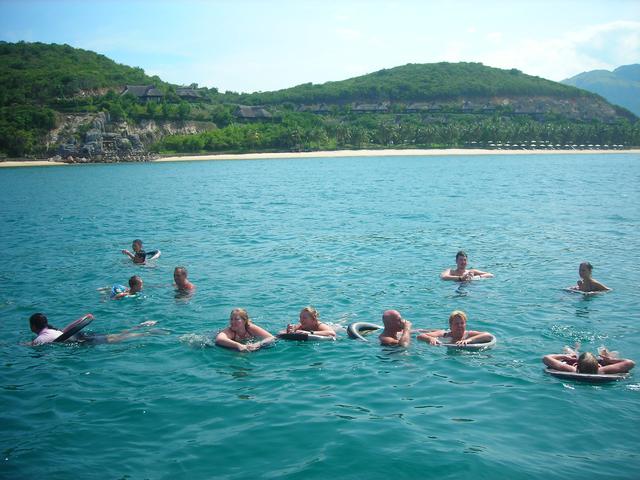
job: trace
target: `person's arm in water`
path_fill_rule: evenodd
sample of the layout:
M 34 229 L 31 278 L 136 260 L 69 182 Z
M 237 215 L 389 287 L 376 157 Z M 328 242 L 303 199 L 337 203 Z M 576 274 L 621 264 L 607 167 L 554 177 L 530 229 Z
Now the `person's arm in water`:
M 118 293 L 112 297 L 112 299 L 117 300 L 121 299 L 125 297 L 132 296 L 132 295 L 129 290 L 126 290 L 126 291 Z
M 493 274 L 479 270 L 476 269 L 472 269 L 467 271 L 467 272 L 471 273 L 473 277 L 486 278 L 493 278 L 494 276 Z
M 262 340 L 255 342 L 250 343 L 245 345 L 248 351 L 255 351 L 263 346 L 271 344 L 275 341 L 275 337 L 267 331 L 260 327 L 252 323 L 251 323 L 248 330 L 254 336 L 262 338 Z
M 446 334 L 446 330 L 434 330 L 432 331 L 424 332 L 420 334 L 416 337 L 418 341 L 423 341 L 432 345 L 441 345 L 439 338 Z
M 296 330 L 301 333 L 306 332 L 313 335 L 322 336 L 328 336 L 335 337 L 336 335 L 335 331 L 332 328 L 325 324 L 320 322 L 319 325 L 319 330 L 307 331 L 300 329 Z
M 635 364 L 632 360 L 624 359 L 611 358 L 607 356 L 598 356 L 598 361 L 602 366 L 598 368 L 598 373 L 601 374 L 628 373 L 633 367 L 634 369 Z
M 246 345 L 235 341 L 228 337 L 226 330 L 219 332 L 217 336 L 215 341 L 216 345 L 222 346 L 240 351 L 249 351 Z
M 471 331 L 467 331 L 468 338 L 460 340 L 455 343 L 458 345 L 464 345 L 478 343 L 488 342 L 492 339 L 492 335 L 487 332 Z
M 464 275 L 455 275 L 451 273 L 451 269 L 447 269 L 442 272 L 440 276 L 441 280 L 450 281 L 457 281 L 461 282 L 463 281 L 467 281 L 471 278 L 472 274 L 471 276 L 467 271 Z
M 578 371 L 574 365 L 570 365 L 565 361 L 575 361 L 575 357 L 573 356 L 562 354 L 552 354 L 543 356 L 543 363 L 548 367 L 559 371 L 574 372 Z
M 286 328 L 285 329 L 278 332 L 280 334 L 287 334 L 300 332 L 304 332 L 301 328 L 301 324 L 288 324 Z
M 592 278 L 591 281 L 591 287 L 590 291 L 610 291 L 611 289 L 600 282 Z
M 131 260 L 135 262 L 135 255 L 128 250 L 126 249 L 121 250 L 122 254 L 127 255 Z

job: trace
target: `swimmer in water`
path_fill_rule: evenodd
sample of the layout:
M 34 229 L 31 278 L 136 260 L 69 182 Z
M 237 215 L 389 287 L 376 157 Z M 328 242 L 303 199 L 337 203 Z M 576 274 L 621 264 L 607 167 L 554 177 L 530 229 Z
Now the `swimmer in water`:
M 403 319 L 400 313 L 395 310 L 388 310 L 383 313 L 383 320 L 384 330 L 379 336 L 380 344 L 382 345 L 408 347 L 411 340 L 411 328 L 412 324 L 409 320 Z
M 299 317 L 300 323 L 295 325 L 289 324 L 285 331 L 279 333 L 305 333 L 320 336 L 336 337 L 336 332 L 328 325 L 319 321 L 319 314 L 317 310 L 311 306 L 307 306 L 300 311 Z
M 235 308 L 230 315 L 229 326 L 218 333 L 215 342 L 217 345 L 237 350 L 243 352 L 248 352 L 257 350 L 263 346 L 271 344 L 276 339 L 269 332 L 254 324 L 249 317 L 247 311 L 241 308 Z M 258 337 L 263 339 L 257 342 L 243 343 L 249 340 Z
M 132 328 L 117 334 L 87 334 L 80 332 L 67 339 L 65 342 L 76 342 L 92 344 L 116 343 L 133 338 L 149 335 L 153 332 L 134 333 L 132 330 L 155 325 L 157 321 L 146 321 Z M 30 330 L 38 336 L 29 344 L 35 346 L 42 345 L 54 342 L 63 332 L 50 325 L 46 316 L 41 313 L 35 313 L 29 318 Z
M 475 278 L 492 278 L 493 274 L 475 269 L 467 269 L 467 256 L 465 252 L 461 250 L 456 255 L 456 269 L 447 269 L 442 272 L 440 276 L 442 280 L 465 282 L 471 281 Z
M 143 281 L 140 276 L 136 275 L 129 278 L 129 289 L 121 285 L 114 285 L 111 294 L 111 298 L 115 300 L 120 299 L 125 297 L 134 296 L 138 293 L 142 291 L 143 287 Z
M 571 290 L 575 290 L 585 292 L 591 292 L 610 291 L 611 289 L 603 284 L 592 278 L 592 272 L 593 268 L 590 262 L 582 262 L 579 267 L 579 274 L 580 278 L 575 286 L 569 287 Z
M 467 316 L 464 311 L 454 311 L 450 314 L 449 321 L 450 330 L 420 331 L 424 332 L 417 336 L 417 339 L 428 343 L 431 345 L 440 345 L 444 343 L 450 344 L 463 345 L 481 343 L 485 343 L 491 341 L 493 337 L 490 333 L 470 330 L 466 330 Z
M 598 357 L 589 352 L 585 352 L 577 356 L 575 352 L 564 354 L 555 354 L 545 355 L 542 360 L 545 365 L 550 368 L 555 370 L 568 372 L 588 374 L 610 374 L 627 373 L 636 365 L 632 360 L 616 358 L 604 349 L 603 349 Z
M 186 293 L 195 291 L 195 285 L 191 283 L 188 279 L 188 273 L 186 268 L 182 266 L 177 266 L 179 267 L 175 267 L 173 275 L 176 288 L 179 292 Z
M 128 250 L 124 249 L 123 248 L 122 253 L 130 257 L 133 262 L 137 264 L 144 264 L 146 260 L 146 253 L 143 248 L 142 240 L 136 238 L 132 243 L 132 247 L 133 253 Z

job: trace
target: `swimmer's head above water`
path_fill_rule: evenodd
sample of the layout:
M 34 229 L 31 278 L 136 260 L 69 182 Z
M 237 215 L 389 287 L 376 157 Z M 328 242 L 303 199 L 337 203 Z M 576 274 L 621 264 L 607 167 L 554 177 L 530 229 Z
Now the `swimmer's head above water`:
M 130 289 L 129 293 L 134 294 L 141 291 L 143 288 L 143 281 L 140 276 L 136 275 L 130 277 L 129 281 L 128 281 Z
M 300 312 L 299 316 L 300 324 L 303 330 L 316 330 L 319 322 L 319 313 L 313 306 L 308 306 L 303 308 Z
M 596 357 L 592 353 L 588 352 L 584 352 L 579 356 L 577 361 L 576 368 L 577 372 L 587 374 L 597 374 L 599 369 L 600 365 Z
M 403 325 L 403 320 L 401 314 L 396 310 L 386 310 L 383 314 L 382 318 L 383 322 L 385 328 L 398 329 L 402 329 Z
M 241 308 L 236 308 L 231 311 L 229 322 L 231 328 L 235 331 L 241 325 L 243 325 L 245 330 L 249 327 L 251 320 L 246 310 Z
M 463 251 L 461 250 L 457 252 L 456 257 L 456 264 L 458 269 L 464 270 L 466 267 L 468 259 L 467 254 Z
M 138 239 L 134 239 L 132 243 L 132 248 L 134 251 L 135 252 L 141 251 L 143 248 L 143 244 L 142 240 Z
M 582 278 L 587 278 L 591 277 L 593 269 L 592 263 L 588 262 L 582 262 L 579 267 L 579 276 Z
M 30 328 L 33 333 L 37 334 L 46 328 L 53 328 L 49 326 L 47 317 L 41 313 L 35 313 L 29 318 Z
M 451 313 L 449 319 L 449 324 L 452 334 L 455 338 L 462 337 L 466 329 L 467 317 L 466 312 L 457 310 Z

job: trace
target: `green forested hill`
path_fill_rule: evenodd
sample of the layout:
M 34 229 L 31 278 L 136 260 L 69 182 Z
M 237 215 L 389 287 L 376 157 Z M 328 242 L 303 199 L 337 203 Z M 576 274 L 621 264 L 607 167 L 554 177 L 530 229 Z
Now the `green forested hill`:
M 73 96 L 82 90 L 95 90 L 107 87 L 120 87 L 126 84 L 163 84 L 159 77 L 148 77 L 142 69 L 119 64 L 102 55 L 90 51 L 74 48 L 68 45 L 20 42 L 16 43 L 0 42 L 0 106 L 32 104 L 46 105 L 56 98 Z
M 243 101 L 258 104 L 274 104 L 286 102 L 301 103 L 344 103 L 361 101 L 378 102 L 402 102 L 448 100 L 456 98 L 534 96 L 569 98 L 589 96 L 588 92 L 544 79 L 524 74 L 517 69 L 505 70 L 485 66 L 480 63 L 450 63 L 442 62 L 430 64 L 412 64 L 378 71 L 374 73 L 341 81 L 329 82 L 320 85 L 306 84 L 274 92 L 256 93 L 242 96 Z
M 408 64 L 345 80 L 316 85 L 306 84 L 279 91 L 247 94 L 219 93 L 216 88 L 180 87 L 146 75 L 143 70 L 116 63 L 103 55 L 65 45 L 0 42 L 0 155 L 11 156 L 85 156 L 98 160 L 108 153 L 113 158 L 126 158 L 119 153 L 130 148 L 168 152 L 225 152 L 323 150 L 341 148 L 461 147 L 466 145 L 521 144 L 527 141 L 557 145 L 640 144 L 640 121 L 631 113 L 607 102 L 598 95 L 580 89 L 525 74 L 516 69 L 504 70 L 473 63 Z M 119 93 L 126 84 L 156 86 L 154 98 Z M 106 151 L 118 144 L 119 152 Z M 96 115 L 104 119 L 94 125 Z

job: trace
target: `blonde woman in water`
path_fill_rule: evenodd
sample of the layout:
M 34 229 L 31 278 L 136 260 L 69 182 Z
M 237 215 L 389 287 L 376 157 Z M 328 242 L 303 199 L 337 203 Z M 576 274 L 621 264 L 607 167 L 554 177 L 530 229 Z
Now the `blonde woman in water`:
M 299 317 L 300 323 L 295 325 L 288 324 L 286 330 L 280 333 L 305 333 L 320 336 L 325 336 L 336 337 L 336 332 L 328 325 L 319 321 L 319 314 L 317 310 L 310 306 L 306 306 L 300 312 Z
M 466 330 L 467 318 L 466 312 L 461 311 L 454 311 L 450 314 L 449 321 L 450 330 L 446 330 L 420 331 L 424 332 L 417 336 L 417 340 L 424 341 L 432 345 L 439 345 L 443 343 L 449 344 L 464 345 L 491 341 L 493 337 L 490 333 L 470 330 Z
M 237 350 L 243 352 L 254 351 L 264 346 L 272 343 L 276 339 L 269 332 L 254 324 L 249 317 L 247 311 L 241 308 L 235 308 L 230 315 L 229 326 L 217 334 L 216 341 L 217 345 Z M 260 338 L 261 340 L 254 342 L 247 342 L 255 338 Z

